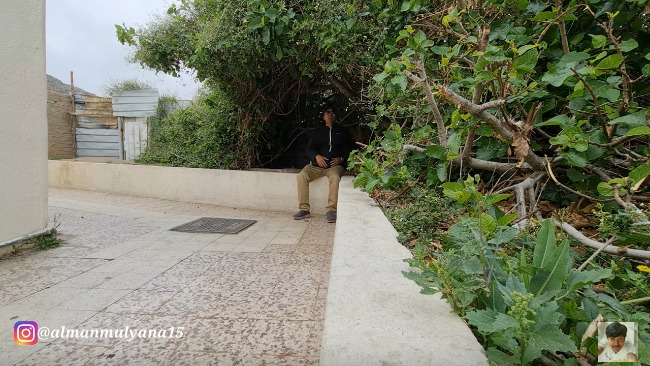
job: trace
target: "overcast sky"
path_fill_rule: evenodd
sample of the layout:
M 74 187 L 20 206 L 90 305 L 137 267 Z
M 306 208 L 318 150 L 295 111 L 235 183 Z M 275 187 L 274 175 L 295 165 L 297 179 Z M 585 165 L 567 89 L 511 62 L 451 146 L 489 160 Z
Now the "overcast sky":
M 192 99 L 199 85 L 190 74 L 179 78 L 175 78 L 168 75 L 143 69 L 139 65 L 127 63 L 128 56 L 133 53 L 133 49 L 118 42 L 115 33 L 115 24 L 124 24 L 134 27 L 144 25 L 159 15 L 165 14 L 171 1 L 165 0 L 46 0 L 46 25 L 47 73 L 68 84 L 70 83 L 70 71 L 74 71 L 74 82 L 76 86 L 98 95 L 104 95 L 105 86 L 114 82 L 133 78 L 147 82 L 157 88 L 160 93 L 170 93 L 182 99 Z

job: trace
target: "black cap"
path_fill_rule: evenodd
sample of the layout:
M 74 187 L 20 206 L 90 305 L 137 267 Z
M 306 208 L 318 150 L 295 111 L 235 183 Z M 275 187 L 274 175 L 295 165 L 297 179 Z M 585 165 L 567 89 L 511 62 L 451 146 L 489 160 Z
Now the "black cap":
M 321 109 L 320 113 L 323 114 L 326 110 L 331 109 L 333 111 L 335 111 L 335 109 L 333 105 L 331 104 L 325 104 Z

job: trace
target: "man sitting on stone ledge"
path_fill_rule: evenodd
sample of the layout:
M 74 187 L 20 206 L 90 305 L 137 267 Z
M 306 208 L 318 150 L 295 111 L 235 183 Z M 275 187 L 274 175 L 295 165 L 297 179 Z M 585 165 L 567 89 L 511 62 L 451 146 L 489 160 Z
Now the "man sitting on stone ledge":
M 326 106 L 322 113 L 324 124 L 313 131 L 308 147 L 308 153 L 311 160 L 302 170 L 297 179 L 297 185 L 299 205 L 299 211 L 293 215 L 293 219 L 300 220 L 310 217 L 309 190 L 309 183 L 324 176 L 329 179 L 329 186 L 328 203 L 326 209 L 326 220 L 330 223 L 336 222 L 336 216 L 339 182 L 345 171 L 344 164 L 353 147 L 353 142 L 348 132 L 342 127 L 336 123 L 336 116 L 334 110 L 331 106 Z

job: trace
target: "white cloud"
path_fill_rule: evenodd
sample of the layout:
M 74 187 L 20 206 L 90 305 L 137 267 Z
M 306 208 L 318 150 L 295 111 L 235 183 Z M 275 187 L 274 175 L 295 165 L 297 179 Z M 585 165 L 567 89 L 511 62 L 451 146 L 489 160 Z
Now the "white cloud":
M 121 45 L 117 40 L 114 25 L 124 23 L 128 26 L 141 26 L 157 16 L 164 14 L 169 5 L 167 1 L 133 0 L 48 0 L 46 12 L 47 73 L 67 83 L 70 81 L 70 71 L 74 72 L 75 85 L 102 96 L 104 87 L 111 82 L 135 78 L 152 84 L 162 93 L 171 93 L 183 99 L 192 98 L 200 84 L 189 75 L 183 75 L 177 78 L 143 69 L 138 64 L 131 64 L 126 61 L 133 50 L 129 47 Z

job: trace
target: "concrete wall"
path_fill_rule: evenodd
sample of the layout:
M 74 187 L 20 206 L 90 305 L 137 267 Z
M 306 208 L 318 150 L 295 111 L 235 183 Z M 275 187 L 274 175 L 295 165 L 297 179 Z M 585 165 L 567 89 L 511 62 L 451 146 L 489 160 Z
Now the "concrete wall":
M 2 50 L 0 54 L 0 146 L 0 243 L 44 229 L 47 225 L 47 151 L 48 145 L 46 105 L 47 101 L 45 55 L 45 2 L 41 0 L 2 0 L 0 43 Z
M 71 114 L 73 106 L 73 98 L 67 94 L 52 92 L 48 92 L 47 103 L 48 139 L 48 159 L 69 159 L 74 158 L 74 135 L 73 120 Z
M 72 161 L 58 161 L 50 160 L 49 165 L 49 184 L 54 187 L 69 188 L 189 202 L 203 203 L 224 206 L 276 211 L 294 212 L 298 210 L 296 183 L 297 173 L 290 173 L 259 171 L 242 171 L 184 168 L 123 164 L 95 163 Z M 312 212 L 324 213 L 327 202 L 328 182 L 326 177 L 312 182 L 310 190 Z
M 429 365 L 464 366 L 488 364 L 484 351 L 468 327 L 452 310 L 449 304 L 438 295 L 422 295 L 417 284 L 403 276 L 402 271 L 410 271 L 409 266 L 402 260 L 411 257 L 411 253 L 397 241 L 397 233 L 375 203 L 367 194 L 353 188 L 351 180 L 344 176 L 339 192 L 338 212 L 327 300 L 320 364 L 324 366 L 353 365 Z

